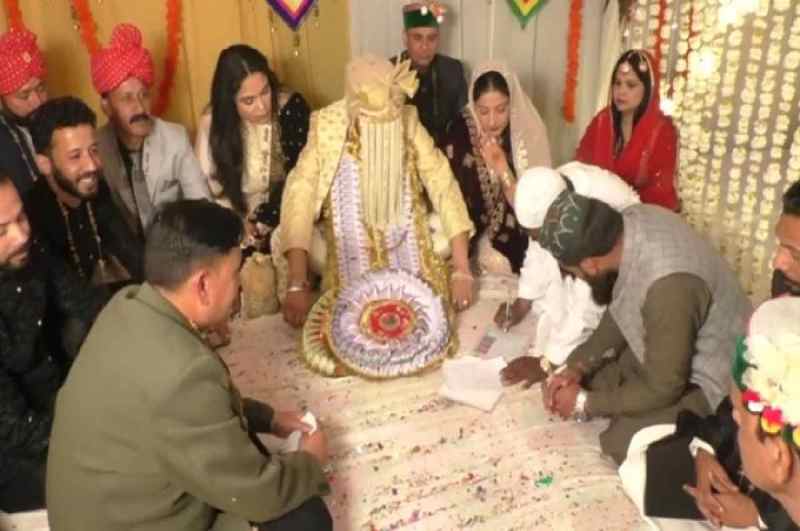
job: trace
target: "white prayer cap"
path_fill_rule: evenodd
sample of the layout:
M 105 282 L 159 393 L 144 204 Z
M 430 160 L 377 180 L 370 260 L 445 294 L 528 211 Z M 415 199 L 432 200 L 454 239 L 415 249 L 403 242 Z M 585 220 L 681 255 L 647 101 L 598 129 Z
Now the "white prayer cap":
M 582 181 L 591 182 L 599 177 L 597 175 L 612 175 L 613 177 L 620 178 L 605 169 L 578 161 L 571 161 L 558 167 L 557 171 L 568 178 L 573 181 Z M 586 194 L 578 191 L 584 195 Z
M 793 335 L 800 339 L 800 297 L 783 296 L 771 299 L 763 303 L 754 311 L 748 324 L 748 336 L 761 336 L 773 339 L 783 336 Z M 798 363 L 800 363 L 800 355 L 797 355 Z
M 532 167 L 525 171 L 517 182 L 514 198 L 514 209 L 517 219 L 521 226 L 532 229 L 539 228 L 543 225 L 544 219 L 548 209 L 559 194 L 566 189 L 567 185 L 563 177 L 554 169 L 547 167 Z

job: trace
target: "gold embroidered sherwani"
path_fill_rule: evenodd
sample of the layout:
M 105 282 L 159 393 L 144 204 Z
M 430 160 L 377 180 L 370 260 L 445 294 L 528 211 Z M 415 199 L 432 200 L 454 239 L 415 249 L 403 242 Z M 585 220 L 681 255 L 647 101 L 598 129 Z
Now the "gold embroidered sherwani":
M 351 125 L 346 104 L 343 100 L 312 114 L 308 142 L 287 182 L 282 201 L 279 245 L 273 240 L 273 258 L 277 263 L 289 249 L 306 250 L 313 265 L 319 244 L 323 240 L 327 258 L 323 271 L 323 307 L 338 296 L 340 290 L 352 283 L 359 284 L 365 273 L 400 268 L 430 285 L 431 297 L 440 297 L 445 306 L 445 324 L 453 322 L 447 268 L 437 252 L 453 238 L 463 233 L 470 235 L 474 230 L 459 188 L 445 156 L 435 147 L 431 138 L 420 122 L 414 106 L 403 106 L 394 130 L 382 142 L 369 135 L 369 124 Z M 335 372 L 328 357 L 309 347 L 307 340 L 318 320 L 310 316 L 304 331 L 304 353 L 311 366 L 328 374 Z M 452 335 L 442 350 L 435 347 L 434 358 L 457 349 L 456 336 Z M 433 234 L 430 207 L 437 216 L 435 223 L 440 229 L 438 237 Z
M 349 122 L 345 100 L 341 100 L 312 114 L 308 140 L 295 168 L 288 177 L 281 208 L 281 234 L 282 254 L 291 249 L 312 250 L 312 226 L 319 219 L 346 145 Z M 415 149 L 414 161 L 418 173 L 434 211 L 439 215 L 444 237 L 448 240 L 461 233 L 474 231 L 473 225 L 469 217 L 458 185 L 454 178 L 446 157 L 434 146 L 433 141 L 418 119 L 416 108 L 405 105 L 402 112 L 404 133 L 408 144 Z

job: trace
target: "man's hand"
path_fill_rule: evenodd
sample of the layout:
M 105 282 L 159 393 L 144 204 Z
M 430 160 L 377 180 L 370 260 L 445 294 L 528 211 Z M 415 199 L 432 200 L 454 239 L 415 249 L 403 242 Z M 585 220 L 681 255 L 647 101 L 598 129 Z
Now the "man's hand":
M 452 274 L 451 281 L 451 296 L 456 309 L 459 311 L 464 311 L 472 304 L 474 295 L 474 279 L 471 274 L 457 271 Z
M 303 325 L 310 309 L 312 300 L 310 289 L 307 288 L 301 291 L 296 291 L 288 292 L 284 301 L 283 308 L 283 312 L 284 320 L 293 327 L 298 328 Z
M 551 412 L 555 412 L 555 401 L 556 395 L 560 389 L 573 384 L 579 386 L 583 378 L 583 372 L 576 368 L 572 367 L 567 367 L 550 376 L 542 387 L 543 399 L 543 403 L 546 409 Z
M 500 328 L 505 331 L 518 324 L 530 311 L 532 304 L 528 299 L 517 298 L 507 311 L 507 303 L 501 304 L 495 314 L 494 319 L 495 324 Z
M 328 460 L 327 439 L 323 432 L 319 429 L 312 434 L 304 433 L 301 439 L 300 446 L 300 450 L 305 451 L 313 455 L 319 462 L 321 466 L 325 466 Z
M 738 488 L 730 479 L 727 473 L 715 456 L 702 449 L 698 449 L 695 459 L 696 479 L 696 483 L 697 487 L 709 494 L 712 493 L 712 489 L 720 493 L 729 493 L 738 492 Z
M 570 418 L 574 413 L 577 396 L 581 389 L 580 385 L 577 383 L 571 383 L 561 387 L 555 395 L 553 405 L 550 409 L 551 412 L 557 414 L 563 419 Z
M 684 490 L 695 499 L 699 511 L 716 527 L 727 526 L 737 528 L 744 528 L 758 525 L 759 517 L 758 509 L 752 499 L 738 491 L 729 493 L 714 493 L 703 495 L 698 488 L 688 485 L 684 485 Z
M 515 385 L 520 382 L 524 382 L 522 386 L 526 389 L 530 387 L 534 384 L 542 381 L 548 376 L 541 366 L 540 359 L 530 356 L 524 356 L 515 359 L 508 364 L 501 372 L 502 384 L 508 386 Z
M 685 492 L 694 498 L 698 509 L 703 516 L 714 526 L 718 528 L 722 526 L 719 517 L 722 511 L 722 508 L 718 501 L 714 498 L 713 494 L 707 495 L 702 494 L 699 488 L 686 484 L 683 487 Z
M 759 513 L 754 501 L 748 496 L 737 491 L 738 492 L 723 494 L 721 493 L 714 496 L 722 508 L 722 512 L 719 516 L 719 520 L 722 525 L 736 528 L 757 527 L 759 519 Z
M 285 438 L 295 431 L 300 431 L 304 433 L 308 433 L 312 430 L 311 426 L 302 421 L 303 413 L 295 411 L 276 411 L 272 419 L 271 428 L 270 433 L 281 438 Z
M 704 449 L 699 449 L 695 458 L 696 480 L 696 486 L 684 485 L 684 490 L 694 498 L 701 513 L 714 525 L 718 527 L 722 524 L 721 518 L 724 510 L 719 495 L 715 495 L 715 491 L 726 496 L 740 493 L 730 479 L 727 473 L 715 457 Z M 734 506 L 731 511 L 738 513 Z

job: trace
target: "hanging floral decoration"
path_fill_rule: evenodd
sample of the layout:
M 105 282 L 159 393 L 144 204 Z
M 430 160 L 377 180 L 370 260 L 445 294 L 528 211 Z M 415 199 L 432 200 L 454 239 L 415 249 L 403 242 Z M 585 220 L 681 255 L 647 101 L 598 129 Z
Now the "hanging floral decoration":
M 296 31 L 317 2 L 317 0 L 267 0 L 268 5 L 276 12 L 293 31 Z
M 23 20 L 22 13 L 19 4 L 19 0 L 4 0 L 6 14 L 7 16 L 9 30 L 22 30 L 25 26 Z
M 654 65 L 656 72 L 660 72 L 661 68 L 661 63 L 663 54 L 662 50 L 664 39 L 664 33 L 663 29 L 666 24 L 666 20 L 667 0 L 659 0 L 659 6 L 657 18 L 657 26 L 655 35 L 654 54 Z
M 563 99 L 564 103 L 563 110 L 564 119 L 569 123 L 573 123 L 575 119 L 576 106 L 575 102 L 578 78 L 580 45 L 582 26 L 582 16 L 583 0 L 571 0 L 569 16 L 568 44 L 567 49 L 567 67 Z
M 153 110 L 154 114 L 158 116 L 162 115 L 167 109 L 169 105 L 180 55 L 180 49 L 182 38 L 182 4 L 181 0 L 167 0 L 167 47 L 163 74 L 156 101 Z
M 513 13 L 519 21 L 522 28 L 524 29 L 533 16 L 538 12 L 541 7 L 545 4 L 546 0 L 507 0 Z
M 83 43 L 91 55 L 95 53 L 100 47 L 97 35 L 97 26 L 94 20 L 88 0 L 72 0 L 72 9 L 77 24 L 77 28 L 80 33 L 81 39 Z
M 682 73 L 682 77 L 687 81 L 690 71 L 690 55 L 694 48 L 693 44 L 698 33 L 695 27 L 695 15 L 696 15 L 694 2 L 690 6 L 688 18 L 688 38 L 686 42 L 686 50 L 682 57 L 685 64 L 685 68 Z M 673 84 L 671 82 L 670 89 L 670 93 L 674 92 Z

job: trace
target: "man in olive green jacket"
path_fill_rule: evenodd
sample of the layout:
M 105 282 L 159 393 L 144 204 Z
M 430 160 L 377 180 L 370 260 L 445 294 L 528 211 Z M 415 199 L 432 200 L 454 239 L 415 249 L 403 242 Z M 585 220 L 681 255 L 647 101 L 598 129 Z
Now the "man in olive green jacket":
M 322 469 L 326 458 L 325 435 L 302 423 L 297 412 L 274 412 L 269 406 L 252 400 L 242 401 L 221 358 L 202 341 L 199 331 L 227 320 L 238 293 L 238 271 L 241 260 L 242 225 L 235 213 L 201 199 L 169 204 L 156 216 L 148 235 L 145 253 L 145 284 L 120 291 L 100 314 L 58 397 L 48 460 L 47 502 L 51 526 L 58 531 L 102 531 L 131 530 L 162 531 L 250 530 L 254 521 L 258 530 L 331 530 L 331 517 L 320 497 L 330 490 Z M 253 433 L 269 431 L 284 438 L 296 428 L 304 432 L 299 451 L 273 457 L 263 450 Z

